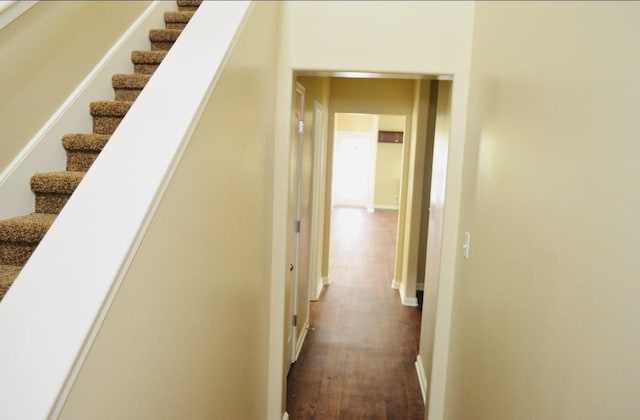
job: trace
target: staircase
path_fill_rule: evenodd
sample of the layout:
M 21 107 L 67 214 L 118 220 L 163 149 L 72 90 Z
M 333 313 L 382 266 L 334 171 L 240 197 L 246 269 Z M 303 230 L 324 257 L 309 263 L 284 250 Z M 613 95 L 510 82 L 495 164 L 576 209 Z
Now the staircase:
M 0 221 L 0 301 L 5 294 L 65 204 L 136 99 L 202 1 L 186 0 L 177 0 L 178 12 L 165 12 L 165 29 L 153 29 L 149 31 L 150 51 L 132 51 L 133 74 L 115 74 L 112 78 L 114 93 L 114 101 L 98 101 L 90 103 L 89 110 L 93 120 L 93 134 L 68 134 L 63 136 L 62 145 L 66 151 L 67 159 L 66 170 L 62 172 L 36 173 L 31 179 L 31 189 L 35 195 L 35 213 Z

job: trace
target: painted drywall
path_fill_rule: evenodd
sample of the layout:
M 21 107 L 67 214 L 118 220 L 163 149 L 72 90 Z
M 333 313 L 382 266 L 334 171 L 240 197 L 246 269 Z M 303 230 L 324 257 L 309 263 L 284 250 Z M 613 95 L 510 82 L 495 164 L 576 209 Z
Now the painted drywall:
M 403 149 L 402 144 L 388 143 L 382 143 L 378 142 L 376 156 L 376 174 L 374 196 L 374 207 L 379 208 L 398 208 L 401 188 L 402 155 Z M 404 133 L 406 120 L 405 116 L 397 115 L 378 115 L 378 130 L 383 131 L 400 131 Z
M 392 208 L 398 208 L 401 184 L 402 162 L 402 151 L 403 149 L 401 144 L 387 143 L 377 143 L 376 162 L 376 173 L 374 197 L 374 207 L 383 209 Z
M 0 140 L 0 172 L 7 166 L 123 33 L 148 6 L 150 1 L 123 2 L 119 1 L 96 2 L 92 1 L 64 2 L 41 1 L 0 31 L 0 55 L 3 59 L 0 68 L 0 92 L 4 93 L 0 104 L 0 125 L 4 128 Z M 87 121 L 91 117 L 87 109 Z
M 634 182 L 640 178 L 638 128 L 640 54 L 636 50 L 639 37 L 640 2 L 477 2 L 465 158 L 462 229 L 471 232 L 470 259 L 458 259 L 445 419 L 637 419 L 640 413 L 637 391 L 640 387 L 639 268 L 640 244 L 637 233 L 640 198 Z
M 267 252 L 270 230 L 269 212 L 272 187 L 268 159 L 273 147 L 278 5 L 274 2 L 257 2 L 203 112 L 202 118 L 157 210 L 88 355 L 63 409 L 60 419 L 95 418 L 198 418 L 217 419 L 266 417 L 269 340 L 269 310 L 268 277 L 270 259 Z
M 291 109 L 291 83 L 294 71 L 301 70 L 385 72 L 409 74 L 448 74 L 454 76 L 452 100 L 451 163 L 448 168 L 448 186 L 441 276 L 442 286 L 439 292 L 438 323 L 433 381 L 430 397 L 433 401 L 430 407 L 432 420 L 441 417 L 444 398 L 445 374 L 448 352 L 451 300 L 458 241 L 458 220 L 461 172 L 474 7 L 474 2 L 359 2 L 355 1 L 323 2 L 286 2 L 282 4 L 281 46 L 279 56 L 276 140 L 274 159 L 274 195 L 272 257 L 272 313 L 273 325 L 284 325 L 284 281 L 285 275 L 287 166 L 289 143 L 289 117 Z M 270 381 L 270 419 L 282 418 L 283 413 L 281 380 L 282 330 L 274 327 L 270 359 L 274 366 Z M 393 24 L 393 31 L 381 30 Z

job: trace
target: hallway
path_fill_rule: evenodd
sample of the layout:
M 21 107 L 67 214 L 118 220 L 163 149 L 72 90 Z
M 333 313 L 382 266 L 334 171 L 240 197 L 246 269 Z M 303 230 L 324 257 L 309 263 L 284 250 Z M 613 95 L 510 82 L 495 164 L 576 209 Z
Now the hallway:
M 291 420 L 304 419 L 423 419 L 424 408 L 414 364 L 418 350 L 421 313 L 419 309 L 402 306 L 396 291 L 390 287 L 393 278 L 397 219 L 397 211 L 384 210 L 368 213 L 363 209 L 338 207 L 333 209 L 330 266 L 331 285 L 325 287 L 319 301 L 311 303 L 310 328 L 298 361 L 291 367 L 287 387 L 287 410 Z

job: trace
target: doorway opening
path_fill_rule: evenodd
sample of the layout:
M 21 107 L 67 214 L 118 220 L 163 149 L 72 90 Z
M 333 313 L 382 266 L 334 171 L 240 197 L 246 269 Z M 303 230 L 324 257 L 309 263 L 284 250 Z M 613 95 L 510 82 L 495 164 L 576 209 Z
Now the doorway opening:
M 299 138 L 303 153 L 298 154 L 301 167 L 297 171 L 309 180 L 310 189 L 304 190 L 302 207 L 312 208 L 308 229 L 316 232 L 315 239 L 299 240 L 298 247 L 306 243 L 308 249 L 303 252 L 317 259 L 316 269 L 309 269 L 295 278 L 301 279 L 307 276 L 307 281 L 298 281 L 295 297 L 306 296 L 320 304 L 332 290 L 329 267 L 333 212 L 336 208 L 357 209 L 364 216 L 388 211 L 397 211 L 397 237 L 381 247 L 395 249 L 395 267 L 388 271 L 386 289 L 391 292 L 390 283 L 397 289 L 395 303 L 405 308 L 418 306 L 417 292 L 420 274 L 425 288 L 425 302 L 429 302 L 427 322 L 424 309 L 417 327 L 418 338 L 411 339 L 425 354 L 425 367 L 418 356 L 416 364 L 420 386 L 424 400 L 431 371 L 430 361 L 434 350 L 422 348 L 433 344 L 438 284 L 441 234 L 447 154 L 449 102 L 451 82 L 422 77 L 361 79 L 309 73 L 294 75 L 293 81 L 304 88 L 304 110 L 297 108 L 303 120 L 293 121 L 292 138 Z M 380 147 L 392 146 L 380 141 L 381 131 L 402 133 L 401 151 L 400 182 L 392 176 L 381 176 L 376 166 L 381 163 Z M 297 351 L 305 352 L 305 332 L 315 335 L 313 323 L 309 324 L 314 308 L 299 312 L 307 317 L 302 319 L 292 312 L 293 326 L 301 334 Z M 392 183 L 391 202 L 380 202 L 376 189 L 377 177 Z M 365 128 L 345 130 L 341 120 L 352 118 L 374 120 Z M 401 116 L 403 129 L 381 127 L 382 116 Z M 418 269 L 419 259 L 431 269 L 431 279 Z M 305 136 L 319 132 L 326 133 L 326 137 L 307 140 Z M 322 110 L 325 120 L 318 118 L 312 107 Z M 287 307 L 295 311 L 299 304 L 291 301 Z M 358 228 L 353 218 L 348 224 L 350 228 Z M 293 327 L 287 320 L 285 334 Z M 324 187 L 317 182 L 319 170 Z M 305 229 L 298 219 L 297 228 Z M 438 93 L 442 84 L 447 88 Z M 349 299 L 358 299 L 357 293 Z M 304 126 L 304 135 L 299 131 Z

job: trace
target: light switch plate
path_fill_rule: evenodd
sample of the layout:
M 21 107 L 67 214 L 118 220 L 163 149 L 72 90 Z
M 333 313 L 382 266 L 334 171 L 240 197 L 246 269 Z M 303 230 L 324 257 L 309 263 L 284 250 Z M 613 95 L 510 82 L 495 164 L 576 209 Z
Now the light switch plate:
M 470 234 L 469 232 L 465 232 L 464 237 L 463 252 L 465 259 L 469 259 L 470 245 Z

